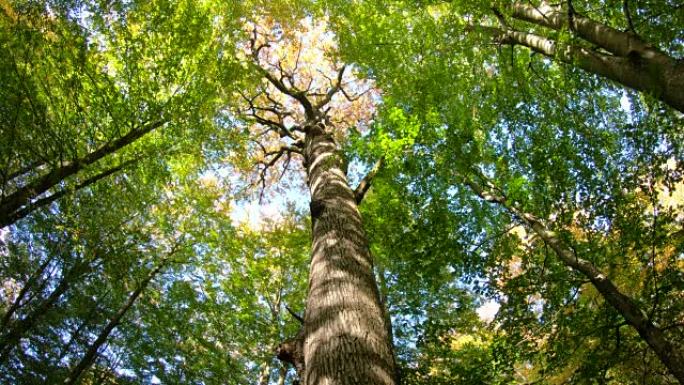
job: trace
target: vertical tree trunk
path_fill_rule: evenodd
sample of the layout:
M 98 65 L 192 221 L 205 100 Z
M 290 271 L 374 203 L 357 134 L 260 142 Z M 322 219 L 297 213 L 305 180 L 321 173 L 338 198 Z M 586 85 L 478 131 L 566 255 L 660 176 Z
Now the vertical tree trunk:
M 304 384 L 309 385 L 392 385 L 396 384 L 395 367 L 386 320 L 373 273 L 373 264 L 354 194 L 346 179 L 344 162 L 331 135 L 327 133 L 321 124 L 308 125 L 304 146 L 304 157 L 311 197 L 312 235 L 312 255 L 305 320 L 305 341 L 304 345 L 305 367 Z

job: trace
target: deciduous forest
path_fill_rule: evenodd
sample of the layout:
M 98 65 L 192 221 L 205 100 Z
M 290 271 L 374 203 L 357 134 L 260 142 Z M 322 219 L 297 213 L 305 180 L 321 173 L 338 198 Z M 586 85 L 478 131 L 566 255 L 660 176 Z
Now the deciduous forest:
M 684 384 L 684 3 L 680 0 L 484 1 L 325 0 L 0 0 L 0 384 L 328 385 L 554 384 L 621 385 Z

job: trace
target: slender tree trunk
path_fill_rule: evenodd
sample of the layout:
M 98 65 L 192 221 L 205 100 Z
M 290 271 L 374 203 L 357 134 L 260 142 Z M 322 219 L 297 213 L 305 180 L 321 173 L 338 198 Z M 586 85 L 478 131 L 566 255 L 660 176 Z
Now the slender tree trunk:
M 15 312 L 21 307 L 26 305 L 22 303 L 29 291 L 33 289 L 34 283 L 41 277 L 51 261 L 52 261 L 52 257 L 48 257 L 30 277 L 24 285 L 11 305 L 3 316 L 0 322 L 0 330 L 5 330 L 10 322 Z
M 483 199 L 500 205 L 522 221 L 547 243 L 554 251 L 565 265 L 583 274 L 601 294 L 607 303 L 613 307 L 625 320 L 630 325 L 636 329 L 640 336 L 644 339 L 667 369 L 680 383 L 684 385 L 684 357 L 681 351 L 670 342 L 661 329 L 656 326 L 648 317 L 645 311 L 641 309 L 636 301 L 620 291 L 614 283 L 592 263 L 577 256 L 572 248 L 568 247 L 557 235 L 546 227 L 542 220 L 531 214 L 522 211 L 508 201 L 503 195 L 496 193 L 494 186 L 488 185 L 486 189 L 471 180 L 466 180 L 467 184 Z
M 76 383 L 82 374 L 89 369 L 97 357 L 99 349 L 104 345 L 112 331 L 118 326 L 124 316 L 133 305 L 152 280 L 161 270 L 166 263 L 162 263 L 148 274 L 148 275 L 130 295 L 128 299 L 118 311 L 114 315 L 100 333 L 94 342 L 90 346 L 80 361 L 70 372 L 62 384 L 72 384 Z
M 130 160 L 118 166 L 111 168 L 93 176 L 80 183 L 73 188 L 73 190 L 69 189 L 62 190 L 29 204 L 8 215 L 4 215 L 0 216 L 0 228 L 7 226 L 25 217 L 34 211 L 40 208 L 48 205 L 64 196 L 70 191 L 77 191 L 89 186 L 105 178 L 118 172 L 128 165 L 133 163 L 137 160 Z
M 364 384 L 392 385 L 396 384 L 395 367 L 388 329 L 373 272 L 373 264 L 354 194 L 346 179 L 344 161 L 332 137 L 321 124 L 310 124 L 307 129 L 304 147 L 304 154 L 308 185 L 311 193 L 311 211 L 313 234 L 312 254 L 305 320 L 305 341 L 304 345 L 305 371 L 303 383 L 307 385 L 357 385 Z
M 25 206 L 29 205 L 33 199 L 35 199 L 67 178 L 81 171 L 86 167 L 134 142 L 141 137 L 164 124 L 163 120 L 158 122 L 150 123 L 134 129 L 122 137 L 112 141 L 106 144 L 94 151 L 74 161 L 66 163 L 54 168 L 47 173 L 37 178 L 3 198 L 0 202 L 0 226 L 5 226 L 11 224 L 19 218 L 28 214 L 28 212 L 18 216 L 17 213 Z
M 62 278 L 54 289 L 47 298 L 22 319 L 9 323 L 5 334 L 0 339 L 0 363 L 4 363 L 14 348 L 18 345 L 21 338 L 42 318 L 45 313 L 51 309 L 54 305 L 70 287 L 74 279 L 83 273 L 88 267 L 88 263 L 82 261 L 68 271 Z
M 287 375 L 287 368 L 283 365 L 281 365 L 279 369 L 279 376 L 278 380 L 277 385 L 285 385 L 285 383 Z

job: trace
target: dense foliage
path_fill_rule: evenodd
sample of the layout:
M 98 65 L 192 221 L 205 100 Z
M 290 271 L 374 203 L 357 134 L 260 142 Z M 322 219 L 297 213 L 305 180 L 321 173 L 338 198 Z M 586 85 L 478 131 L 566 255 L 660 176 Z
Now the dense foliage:
M 296 146 L 298 108 L 268 80 L 269 73 L 291 89 L 304 88 L 320 100 L 328 97 L 317 88 L 347 88 L 330 100 L 330 120 L 354 183 L 364 180 L 372 185 L 360 204 L 381 299 L 392 321 L 394 347 L 402 384 L 678 384 L 676 359 L 684 359 L 684 116 L 676 101 L 682 90 L 661 84 L 684 84 L 684 5 L 673 1 L 576 1 L 559 4 L 530 2 L 532 8 L 551 7 L 564 17 L 560 27 L 520 17 L 520 3 L 480 1 L 214 1 L 166 0 L 142 1 L 0 0 L 0 281 L 0 383 L 167 384 L 293 384 L 296 372 L 275 358 L 279 344 L 297 334 L 306 301 L 312 226 L 298 151 L 276 152 L 277 144 Z M 641 41 L 625 53 L 582 32 L 585 19 Z M 612 65 L 637 66 L 647 74 L 639 87 L 585 61 L 597 54 Z M 517 40 L 523 32 L 554 45 L 552 53 Z M 649 50 L 664 60 L 651 64 Z M 263 57 L 255 46 L 264 38 Z M 624 308 L 616 298 L 629 298 Z

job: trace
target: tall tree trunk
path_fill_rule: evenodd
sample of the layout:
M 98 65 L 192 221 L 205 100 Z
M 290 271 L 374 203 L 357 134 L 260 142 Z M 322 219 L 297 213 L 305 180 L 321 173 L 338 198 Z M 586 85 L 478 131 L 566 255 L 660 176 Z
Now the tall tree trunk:
M 33 286 L 37 280 L 39 280 L 52 260 L 52 256 L 48 256 L 44 262 L 39 267 L 29 278 L 24 285 L 11 305 L 7 310 L 0 321 L 0 330 L 5 330 L 12 319 L 15 312 L 21 307 L 25 305 L 24 299 L 30 290 L 34 290 Z
M 302 382 L 307 385 L 356 385 L 363 384 L 392 385 L 396 384 L 395 367 L 388 329 L 373 272 L 373 264 L 353 190 L 349 187 L 345 173 L 345 163 L 331 134 L 327 133 L 323 124 L 308 124 L 304 147 L 304 154 L 308 185 L 311 193 L 311 214 L 313 231 L 312 254 L 304 328 L 305 332 L 304 354 L 305 360 L 305 374 Z
M 645 311 L 641 309 L 636 301 L 623 293 L 619 289 L 608 277 L 589 261 L 581 258 L 554 233 L 548 229 L 542 220 L 531 214 L 522 211 L 515 205 L 508 201 L 506 197 L 496 192 L 496 188 L 486 181 L 487 189 L 470 180 L 466 179 L 466 183 L 483 199 L 500 205 L 524 223 L 546 242 L 558 256 L 562 263 L 587 277 L 592 284 L 603 297 L 607 303 L 615 309 L 625 320 L 628 324 L 635 328 L 644 341 L 648 344 L 659 359 L 668 370 L 680 383 L 684 385 L 684 357 L 681 351 L 670 342 L 661 329 L 656 326 L 648 317 Z
M 599 75 L 633 89 L 648 93 L 684 113 L 684 63 L 648 44 L 632 33 L 623 32 L 578 14 L 545 3 L 537 7 L 523 3 L 514 3 L 510 8 L 510 14 L 513 18 L 555 30 L 568 29 L 577 37 L 594 46 L 604 50 L 600 51 L 572 44 L 562 45 L 555 40 L 542 35 L 516 30 L 507 25 L 499 13 L 503 28 L 482 28 L 493 32 L 501 44 L 519 45 L 524 46 L 544 55 L 581 68 L 585 71 Z
M 98 351 L 104 344 L 113 330 L 118 326 L 124 316 L 133 305 L 152 280 L 161 270 L 166 263 L 163 262 L 147 275 L 147 276 L 131 294 L 128 299 L 119 310 L 118 310 L 99 334 L 95 341 L 91 344 L 85 354 L 76 366 L 69 373 L 63 384 L 68 385 L 76 383 L 81 375 L 91 366 L 97 357 Z
M 303 123 L 290 129 L 286 126 L 278 108 L 271 109 L 282 120 L 270 121 L 251 114 L 258 122 L 295 141 L 292 145 L 285 144 L 265 166 L 272 166 L 289 147 L 296 147 L 295 152 L 303 154 L 308 186 L 311 194 L 312 246 L 307 301 L 303 329 L 294 339 L 281 344 L 278 349 L 278 357 L 282 360 L 294 363 L 303 385 L 396 385 L 395 364 L 386 319 L 373 272 L 373 264 L 357 205 L 355 192 L 350 188 L 346 176 L 346 162 L 331 133 L 326 131 L 328 104 L 339 91 L 349 100 L 349 96 L 342 88 L 345 65 L 338 70 L 337 79 L 328 78 L 331 87 L 309 100 L 311 85 L 304 92 L 292 84 L 294 77 L 283 72 L 283 66 L 279 64 L 280 76 L 274 75 L 260 65 L 259 51 L 266 46 L 257 44 L 257 29 L 250 43 L 255 67 L 276 89 L 299 103 L 304 113 Z M 246 98 L 254 112 L 253 99 Z M 298 354 L 302 349 L 304 359 L 301 363 Z M 290 79 L 290 86 L 283 82 L 284 78 Z M 299 133 L 304 133 L 303 143 Z M 283 107 L 276 101 L 275 106 Z

